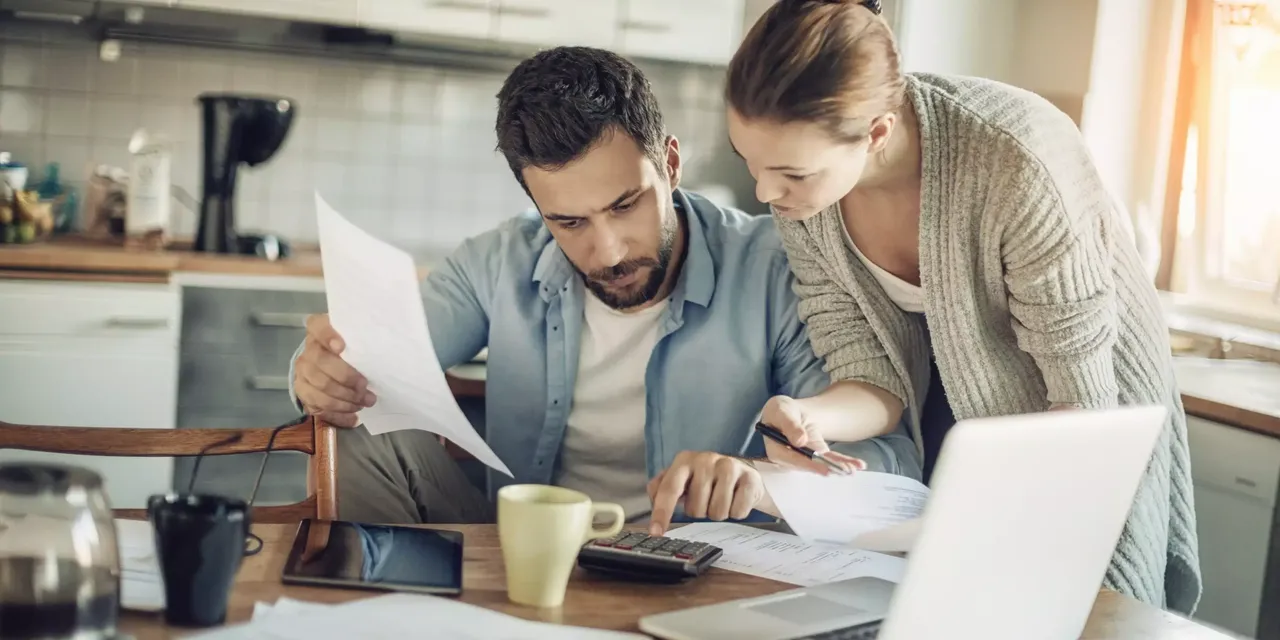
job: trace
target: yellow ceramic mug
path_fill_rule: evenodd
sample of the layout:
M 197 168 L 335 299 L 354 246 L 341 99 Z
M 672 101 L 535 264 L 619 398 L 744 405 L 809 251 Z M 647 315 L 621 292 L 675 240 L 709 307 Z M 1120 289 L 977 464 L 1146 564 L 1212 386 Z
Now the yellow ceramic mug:
M 509 599 L 516 603 L 539 607 L 557 607 L 563 604 L 568 580 L 582 544 L 592 539 L 616 536 L 621 530 L 626 517 L 620 505 L 611 503 L 593 503 L 587 495 L 577 491 L 553 486 L 526 484 L 502 487 L 497 494 L 499 535 L 506 572 Z M 592 522 L 598 513 L 613 514 L 614 522 L 607 529 L 595 529 Z

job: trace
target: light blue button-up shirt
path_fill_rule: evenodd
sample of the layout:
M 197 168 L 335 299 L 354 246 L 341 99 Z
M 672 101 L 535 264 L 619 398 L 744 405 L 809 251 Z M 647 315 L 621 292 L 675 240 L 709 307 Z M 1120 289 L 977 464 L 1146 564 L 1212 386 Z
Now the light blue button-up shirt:
M 645 376 L 646 402 L 645 437 L 650 478 L 667 467 L 681 450 L 711 451 L 732 455 L 763 456 L 763 445 L 753 426 L 766 401 L 774 395 L 804 397 L 816 394 L 830 384 L 821 360 L 814 355 L 797 314 L 792 274 L 771 217 L 724 209 L 693 193 L 676 190 L 675 203 L 687 222 L 687 252 L 662 320 Z M 490 469 L 487 484 L 491 498 L 502 485 L 517 483 L 552 484 L 573 398 L 583 320 L 585 287 L 580 275 L 564 255 L 536 212 L 528 212 L 467 241 L 431 272 L 424 283 L 424 302 L 431 338 L 442 368 L 465 363 L 487 345 L 485 440 L 514 474 L 514 480 Z M 918 456 L 905 428 L 866 442 L 839 445 L 839 450 L 866 459 L 870 468 L 920 477 Z

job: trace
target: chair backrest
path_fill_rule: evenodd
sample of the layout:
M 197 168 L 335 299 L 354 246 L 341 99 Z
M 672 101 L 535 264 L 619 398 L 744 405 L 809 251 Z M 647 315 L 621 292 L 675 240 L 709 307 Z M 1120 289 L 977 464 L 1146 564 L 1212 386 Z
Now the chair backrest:
M 160 429 L 16 425 L 0 421 L 0 449 L 14 449 L 67 454 L 121 457 L 222 455 L 265 452 L 276 428 L 216 429 Z M 314 417 L 310 417 L 296 424 L 281 428 L 271 443 L 271 451 L 299 451 L 309 455 L 308 480 L 308 496 L 302 501 L 286 505 L 253 507 L 251 518 L 257 523 L 295 523 L 306 518 L 337 520 L 336 463 L 336 434 L 333 427 Z M 115 515 L 125 518 L 145 518 L 145 511 L 138 509 L 118 509 Z

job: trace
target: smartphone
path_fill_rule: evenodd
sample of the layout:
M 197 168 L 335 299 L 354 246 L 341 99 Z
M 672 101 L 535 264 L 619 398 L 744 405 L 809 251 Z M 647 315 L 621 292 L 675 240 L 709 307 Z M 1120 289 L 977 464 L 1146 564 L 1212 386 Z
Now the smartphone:
M 374 525 L 343 521 L 328 521 L 308 519 L 301 522 L 283 570 L 282 581 L 287 584 L 413 592 L 440 595 L 458 595 L 462 592 L 463 535 L 457 531 L 390 525 Z

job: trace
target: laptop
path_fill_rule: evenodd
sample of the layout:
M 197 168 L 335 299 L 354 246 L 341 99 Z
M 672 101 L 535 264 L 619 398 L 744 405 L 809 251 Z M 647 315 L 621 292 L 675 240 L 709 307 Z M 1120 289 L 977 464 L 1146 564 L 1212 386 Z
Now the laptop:
M 1168 415 L 1165 407 L 1140 407 L 1098 411 L 1079 410 L 968 420 L 957 423 L 946 437 L 932 480 L 933 487 L 900 585 L 874 578 L 862 578 L 650 616 L 640 619 L 640 630 L 665 640 L 794 640 L 802 638 L 904 640 L 969 637 L 999 640 L 1078 638 L 1086 623 L 1141 480 Z

